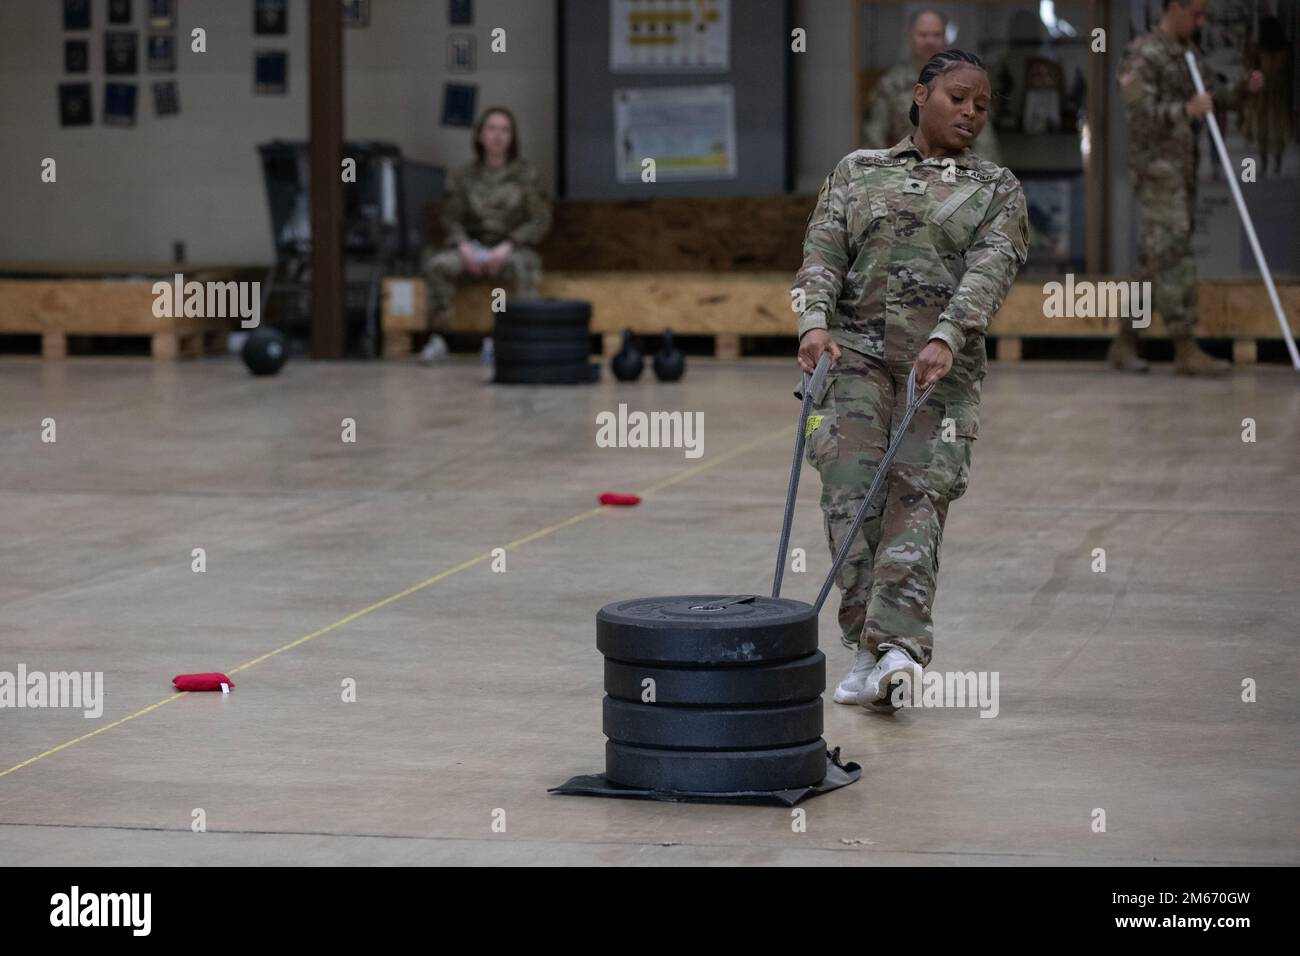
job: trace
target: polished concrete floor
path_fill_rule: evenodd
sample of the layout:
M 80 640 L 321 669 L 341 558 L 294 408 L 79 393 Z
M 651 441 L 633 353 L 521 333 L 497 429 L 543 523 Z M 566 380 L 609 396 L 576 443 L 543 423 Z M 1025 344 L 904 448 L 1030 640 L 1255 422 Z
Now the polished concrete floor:
M 770 580 L 795 418 L 792 365 L 761 359 L 726 365 L 694 360 L 683 383 L 581 388 L 485 387 L 474 364 L 292 364 L 277 378 L 254 380 L 229 359 L 162 365 L 129 359 L 80 359 L 61 364 L 0 360 L 0 671 L 103 671 L 105 703 L 99 720 L 70 709 L 0 709 L 0 864 L 696 863 L 797 864 L 1300 863 L 1300 479 L 1300 376 L 1272 367 L 1209 383 L 1174 379 L 1166 366 L 1145 379 L 1119 377 L 1087 363 L 995 366 L 988 380 L 971 490 L 950 512 L 937 614 L 936 670 L 999 672 L 998 717 L 967 709 L 914 709 L 889 718 L 826 703 L 827 740 L 866 768 L 862 782 L 805 803 L 806 831 L 786 809 L 608 800 L 547 794 L 570 775 L 603 770 L 602 669 L 593 615 L 610 600 L 661 593 L 764 591 Z M 703 411 L 705 451 L 597 448 L 595 416 L 623 402 L 633 409 Z M 813 473 L 806 468 L 792 545 L 808 550 L 808 573 L 788 575 L 785 595 L 811 599 L 827 566 Z M 242 666 L 234 693 L 173 695 L 172 675 Z M 820 624 L 834 680 L 849 661 L 835 634 L 833 597 Z M 639 508 L 593 510 L 601 491 L 644 492 Z M 340 441 L 341 419 L 356 419 L 357 442 Z M 191 571 L 192 549 L 206 549 L 206 573 Z M 491 551 L 506 548 L 506 573 L 493 573 Z M 1242 442 L 1242 419 L 1255 419 L 1258 441 Z M 56 442 L 41 442 L 45 418 L 55 419 Z M 1105 548 L 1106 572 L 1094 572 L 1094 549 Z M 201 808 L 207 833 L 190 830 Z

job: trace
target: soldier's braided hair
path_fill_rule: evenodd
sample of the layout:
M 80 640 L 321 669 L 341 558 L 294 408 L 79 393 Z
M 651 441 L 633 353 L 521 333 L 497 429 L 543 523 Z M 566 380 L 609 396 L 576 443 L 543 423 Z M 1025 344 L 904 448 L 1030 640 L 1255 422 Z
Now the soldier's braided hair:
M 938 53 L 927 62 L 920 72 L 917 82 L 932 90 L 934 81 L 938 76 L 965 65 L 971 65 L 987 72 L 986 67 L 978 56 L 963 50 L 953 48 Z M 913 126 L 919 126 L 919 107 L 914 100 L 909 111 L 909 118 Z

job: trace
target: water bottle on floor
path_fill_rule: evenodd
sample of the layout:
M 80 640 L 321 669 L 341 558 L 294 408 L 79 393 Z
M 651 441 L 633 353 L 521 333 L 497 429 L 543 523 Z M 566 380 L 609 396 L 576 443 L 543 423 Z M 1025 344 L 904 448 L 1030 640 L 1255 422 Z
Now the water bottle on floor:
M 494 347 L 493 339 L 489 336 L 484 338 L 480 352 L 480 360 L 482 381 L 489 383 L 493 381 L 495 372 Z

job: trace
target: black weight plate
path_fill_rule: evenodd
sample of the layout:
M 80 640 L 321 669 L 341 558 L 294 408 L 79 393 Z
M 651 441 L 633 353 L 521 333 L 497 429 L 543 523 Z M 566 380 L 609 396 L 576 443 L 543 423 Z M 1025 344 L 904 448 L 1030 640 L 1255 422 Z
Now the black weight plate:
M 495 345 L 495 361 L 499 363 L 549 365 L 560 363 L 586 363 L 590 355 L 590 346 L 585 336 L 580 340 L 572 343 L 563 341 L 544 343 L 520 343 L 513 341 L 504 341 Z
M 811 605 L 791 599 L 753 596 L 742 602 L 736 594 L 645 598 L 612 603 L 599 610 L 597 617 L 597 648 L 608 657 L 625 662 L 649 662 L 673 664 L 735 664 L 780 661 L 807 656 L 817 650 L 817 619 Z
M 701 751 L 674 750 L 632 746 L 612 741 L 606 741 L 606 776 L 610 781 L 624 786 L 661 791 L 720 793 L 781 790 L 813 785 L 824 778 L 826 770 L 827 754 L 825 740 L 819 740 L 792 747 L 763 750 Z
M 584 362 L 555 363 L 548 365 L 540 365 L 496 362 L 494 381 L 501 384 L 567 384 L 590 383 L 597 380 L 600 366 Z
M 498 323 L 521 324 L 589 323 L 591 315 L 591 306 L 589 302 L 576 300 L 546 299 L 519 299 L 511 297 L 507 299 L 507 306 L 504 312 L 498 314 Z
M 497 345 L 510 344 L 528 345 L 533 344 L 582 344 L 587 346 L 590 352 L 590 334 L 584 322 L 577 324 L 528 326 L 524 325 L 498 325 L 494 332 L 494 341 Z
M 798 703 L 765 707 L 687 707 L 664 704 L 645 704 L 623 701 L 606 696 L 603 703 L 603 731 L 608 738 L 627 744 L 676 749 L 710 750 L 768 748 L 792 746 L 819 739 L 823 730 L 823 708 L 821 698 Z
M 505 335 L 521 334 L 531 332 L 560 332 L 574 335 L 579 329 L 587 333 L 589 324 L 586 319 L 575 317 L 534 321 L 528 318 L 513 317 L 508 313 L 501 312 L 495 315 L 494 327 L 498 333 Z
M 811 655 L 784 662 L 730 666 L 708 666 L 686 667 L 627 663 L 609 658 L 605 658 L 605 690 L 610 696 L 636 703 L 641 702 L 646 689 L 644 681 L 653 680 L 655 702 L 660 705 L 769 705 L 811 700 L 825 692 L 825 655 L 818 651 Z

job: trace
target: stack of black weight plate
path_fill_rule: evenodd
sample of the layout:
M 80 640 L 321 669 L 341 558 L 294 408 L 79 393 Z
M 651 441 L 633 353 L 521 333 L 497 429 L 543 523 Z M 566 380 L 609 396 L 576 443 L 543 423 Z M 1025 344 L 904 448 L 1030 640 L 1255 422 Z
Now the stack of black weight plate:
M 781 790 L 817 784 L 827 773 L 821 694 L 825 687 L 825 657 L 817 648 L 817 618 L 810 605 L 795 600 L 734 595 L 647 598 L 610 603 L 597 614 L 597 645 L 605 657 L 604 731 L 606 735 L 606 779 L 619 786 L 660 791 L 703 793 Z
M 600 366 L 590 362 L 590 302 L 547 299 L 510 300 L 505 312 L 497 313 L 494 336 L 495 382 L 505 384 L 573 384 L 590 383 L 598 380 Z

